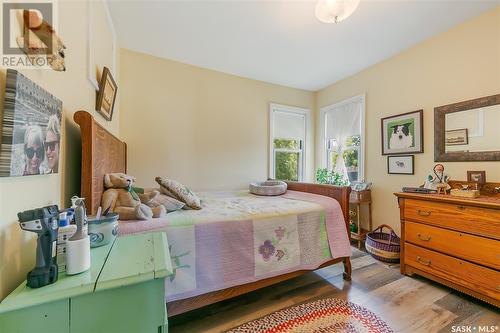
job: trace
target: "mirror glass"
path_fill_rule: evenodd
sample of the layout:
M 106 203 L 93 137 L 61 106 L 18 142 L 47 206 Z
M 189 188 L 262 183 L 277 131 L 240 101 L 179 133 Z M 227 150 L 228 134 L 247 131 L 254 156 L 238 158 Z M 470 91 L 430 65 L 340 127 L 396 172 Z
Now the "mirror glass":
M 483 152 L 500 151 L 500 105 L 492 105 L 492 106 L 450 113 L 446 114 L 445 119 L 445 152 Z

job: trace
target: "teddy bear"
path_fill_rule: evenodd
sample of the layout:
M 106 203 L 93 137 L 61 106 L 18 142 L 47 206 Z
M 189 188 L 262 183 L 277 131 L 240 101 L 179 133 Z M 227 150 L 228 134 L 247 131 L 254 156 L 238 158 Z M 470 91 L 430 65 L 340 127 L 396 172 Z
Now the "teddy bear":
M 166 210 L 164 206 L 154 204 L 156 197 L 160 194 L 157 190 L 143 193 L 136 193 L 132 186 L 135 181 L 134 177 L 121 173 L 104 174 L 104 185 L 106 189 L 103 194 L 102 199 L 102 205 L 103 209 L 118 213 L 121 220 L 147 220 L 153 217 L 162 217 L 166 215 Z

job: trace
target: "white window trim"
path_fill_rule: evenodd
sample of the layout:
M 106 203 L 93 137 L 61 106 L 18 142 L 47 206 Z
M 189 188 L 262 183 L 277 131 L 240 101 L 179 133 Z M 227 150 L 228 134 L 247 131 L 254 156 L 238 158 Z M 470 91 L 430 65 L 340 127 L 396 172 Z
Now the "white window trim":
M 359 179 L 362 180 L 365 178 L 365 165 L 366 157 L 365 159 L 366 152 L 365 139 L 366 135 L 365 130 L 366 98 L 366 94 L 362 94 L 347 99 L 337 103 L 320 108 L 319 125 L 319 133 L 320 143 L 319 148 L 321 148 L 319 165 L 323 168 L 328 168 L 328 144 L 326 140 L 326 124 L 325 117 L 328 112 L 334 112 L 338 107 L 355 102 L 361 102 L 361 135 L 360 146 L 361 154 L 359 154 L 360 163 L 359 174 Z
M 270 103 L 269 114 L 270 133 L 269 140 L 269 178 L 274 179 L 275 175 L 274 170 L 275 170 L 274 159 L 274 135 L 275 131 L 274 126 L 274 116 L 275 112 L 281 112 L 297 114 L 304 115 L 304 139 L 302 143 L 302 154 L 301 159 L 302 163 L 299 166 L 299 170 L 298 181 L 303 181 L 306 177 L 307 167 L 307 155 L 308 157 L 307 147 L 310 141 L 310 133 L 311 113 L 309 109 L 285 105 L 273 103 Z

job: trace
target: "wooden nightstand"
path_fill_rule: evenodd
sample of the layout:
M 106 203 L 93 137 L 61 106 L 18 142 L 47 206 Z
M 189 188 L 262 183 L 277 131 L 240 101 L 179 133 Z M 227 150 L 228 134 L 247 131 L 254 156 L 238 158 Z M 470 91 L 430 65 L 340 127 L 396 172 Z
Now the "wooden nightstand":
M 61 272 L 57 283 L 36 289 L 27 288 L 25 281 L 0 303 L 0 332 L 69 332 L 73 333 L 96 332 L 168 332 L 167 317 L 164 297 L 165 293 L 164 280 L 172 271 L 166 233 L 150 233 L 115 238 L 114 243 L 91 250 L 91 267 L 89 271 L 73 276 L 67 276 Z
M 371 202 L 371 190 L 366 190 L 362 191 L 352 191 L 350 194 L 350 198 L 349 203 L 356 205 L 357 218 L 355 222 L 357 228 L 357 232 L 351 232 L 351 238 L 358 242 L 358 248 L 362 247 L 361 246 L 361 242 L 365 241 L 366 237 L 366 234 L 372 230 L 372 225 Z M 368 230 L 363 228 L 362 229 L 361 221 L 360 217 L 361 209 L 360 210 L 362 204 L 368 204 Z

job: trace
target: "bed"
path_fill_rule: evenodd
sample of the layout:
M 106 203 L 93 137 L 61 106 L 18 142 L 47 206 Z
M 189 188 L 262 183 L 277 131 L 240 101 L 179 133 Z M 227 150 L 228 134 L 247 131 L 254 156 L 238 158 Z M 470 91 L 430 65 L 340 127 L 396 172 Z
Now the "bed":
M 120 222 L 120 234 L 167 230 L 170 246 L 187 246 L 196 249 L 197 257 L 188 258 L 196 269 L 194 282 L 190 280 L 186 270 L 177 270 L 177 282 L 172 278 L 166 288 L 168 315 L 173 316 L 289 279 L 319 268 L 342 262 L 344 266 L 344 279 L 350 280 L 351 272 L 348 216 L 350 188 L 288 181 L 288 192 L 282 196 L 267 198 L 255 196 L 243 191 L 212 193 L 200 193 L 204 207 L 201 211 L 183 211 L 155 221 L 141 222 Z M 94 214 L 100 205 L 103 189 L 103 177 L 105 173 L 127 172 L 127 145 L 98 124 L 87 111 L 77 111 L 73 118 L 81 128 L 82 150 L 81 196 L 86 198 L 88 212 Z M 171 249 L 173 260 L 180 266 L 179 256 L 189 252 L 182 249 Z M 254 244 L 251 255 L 233 249 L 246 248 L 243 244 Z M 306 241 L 320 246 L 308 247 Z M 224 255 L 224 260 L 215 260 Z M 249 266 L 251 272 L 244 273 Z

